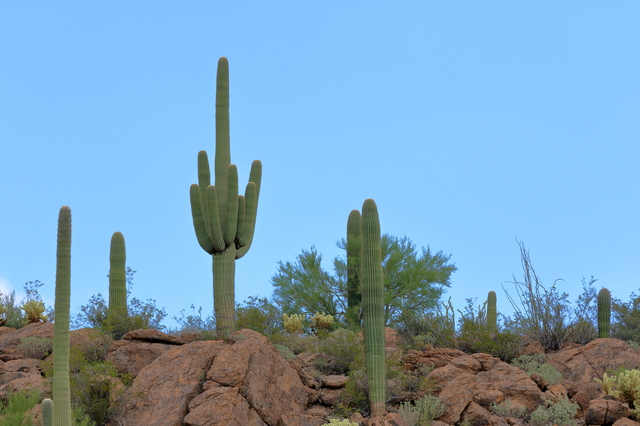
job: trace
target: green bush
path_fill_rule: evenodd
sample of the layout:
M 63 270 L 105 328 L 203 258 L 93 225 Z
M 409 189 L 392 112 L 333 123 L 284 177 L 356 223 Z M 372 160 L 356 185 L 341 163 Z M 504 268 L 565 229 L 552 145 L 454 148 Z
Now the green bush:
M 53 351 L 53 340 L 50 338 L 43 338 L 32 336 L 23 338 L 18 346 L 18 351 L 23 357 L 42 360 L 46 358 Z
M 258 332 L 267 337 L 269 337 L 280 332 L 283 328 L 282 319 L 282 312 L 265 297 L 251 296 L 241 304 L 239 303 L 236 304 L 237 329 L 247 328 Z
M 455 341 L 455 312 L 449 298 L 448 304 L 443 302 L 434 309 L 425 313 L 417 314 L 409 309 L 402 312 L 397 320 L 393 325 L 398 332 L 402 339 L 404 347 L 410 346 L 416 343 L 416 340 L 422 344 L 429 345 L 436 347 L 445 347 L 454 348 L 456 344 Z
M 289 349 L 285 346 L 280 344 L 275 344 L 274 346 L 279 353 L 285 360 L 289 361 L 293 359 L 296 355 Z
M 350 422 L 349 420 L 343 419 L 331 419 L 326 423 L 323 424 L 325 425 L 338 426 L 358 426 L 358 423 Z
M 493 403 L 491 404 L 490 409 L 493 414 L 503 417 L 507 417 L 520 418 L 524 419 L 528 417 L 528 411 L 526 407 L 522 406 L 513 406 L 510 399 L 506 399 L 505 401 L 499 404 Z
M 404 402 L 400 404 L 399 412 L 407 426 L 429 426 L 433 420 L 443 415 L 445 411 L 445 406 L 438 397 L 428 395 L 423 398 L 414 401 L 415 405 L 413 405 L 409 402 Z
M 611 337 L 627 341 L 640 341 L 640 296 L 632 292 L 630 297 L 630 301 L 625 303 L 616 298 L 612 298 L 611 315 L 612 313 Z
M 286 347 L 296 355 L 303 352 L 308 352 L 317 353 L 319 350 L 320 339 L 314 335 L 298 335 L 287 333 L 282 333 L 270 336 L 271 343 L 280 344 Z
M 557 384 L 561 382 L 563 378 L 561 374 L 551 365 L 546 363 L 546 356 L 543 354 L 535 354 L 533 355 L 524 355 L 517 358 L 512 361 L 512 365 L 522 370 L 529 375 L 533 374 L 537 374 L 541 376 L 551 385 Z
M 364 368 L 348 371 L 349 378 L 346 383 L 340 402 L 334 409 L 334 414 L 341 417 L 347 417 L 356 412 L 360 412 L 364 413 L 369 411 L 369 398 L 367 380 L 367 376 Z
M 326 338 L 320 340 L 319 347 L 320 352 L 330 357 L 330 362 L 324 366 L 322 371 L 328 374 L 346 374 L 349 370 L 361 368 L 364 364 L 364 348 L 363 341 L 357 333 L 346 329 L 338 329 L 326 335 Z
M 31 418 L 27 418 L 27 413 L 40 402 L 41 394 L 37 391 L 33 390 L 31 391 L 9 392 L 7 402 L 0 407 L 0 426 L 35 426 Z
M 564 397 L 557 402 L 553 403 L 547 400 L 546 407 L 541 406 L 531 413 L 529 423 L 533 426 L 574 426 L 578 424 L 577 420 L 574 419 L 577 413 L 578 406 Z

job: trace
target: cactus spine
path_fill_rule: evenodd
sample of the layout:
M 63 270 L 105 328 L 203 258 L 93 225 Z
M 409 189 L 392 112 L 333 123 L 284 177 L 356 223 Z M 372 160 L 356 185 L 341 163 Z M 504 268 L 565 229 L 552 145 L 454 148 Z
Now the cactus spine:
M 608 289 L 602 288 L 598 295 L 598 338 L 606 338 L 610 337 L 610 316 L 611 302 L 610 293 Z
M 58 223 L 55 299 L 54 344 L 53 352 L 54 362 L 53 389 L 53 397 L 56 402 L 56 408 L 54 412 L 54 426 L 71 426 L 72 422 L 71 417 L 70 388 L 69 363 L 70 340 L 69 329 L 70 299 L 70 275 L 71 253 L 71 211 L 68 206 L 64 206 L 60 209 Z
M 126 273 L 126 254 L 125 241 L 122 233 L 116 231 L 112 236 L 110 248 L 110 261 L 109 284 L 109 315 L 119 315 L 117 316 L 127 315 Z
M 261 161 L 255 160 L 252 164 L 249 181 L 246 187 L 244 196 L 238 194 L 238 175 L 236 166 L 230 163 L 229 100 L 229 72 L 227 58 L 221 57 L 218 63 L 216 95 L 216 143 L 215 166 L 215 185 L 210 185 L 210 169 L 206 151 L 199 151 L 198 156 L 198 183 L 190 186 L 190 200 L 194 226 L 197 239 L 202 248 L 213 257 L 213 274 L 214 306 L 218 338 L 227 338 L 235 329 L 235 260 L 245 255 L 251 246 L 254 233 L 262 170 Z
M 53 401 L 47 398 L 42 401 L 41 405 L 42 421 L 42 426 L 53 426 Z
M 361 301 L 360 288 L 360 275 L 361 253 L 362 238 L 361 234 L 362 230 L 362 220 L 360 212 L 354 209 L 351 212 L 348 219 L 347 228 L 346 250 L 347 256 L 347 318 L 349 323 L 353 326 L 359 327 L 360 323 L 359 318 L 359 310 Z
M 386 385 L 385 362 L 384 295 L 384 280 L 383 276 L 380 227 L 377 207 L 373 199 L 366 199 L 363 205 L 362 212 L 362 249 L 361 280 L 362 306 L 366 368 L 368 379 L 370 405 L 372 417 L 385 414 L 385 389 Z
M 487 325 L 492 332 L 497 332 L 497 297 L 495 291 L 489 291 L 487 299 Z

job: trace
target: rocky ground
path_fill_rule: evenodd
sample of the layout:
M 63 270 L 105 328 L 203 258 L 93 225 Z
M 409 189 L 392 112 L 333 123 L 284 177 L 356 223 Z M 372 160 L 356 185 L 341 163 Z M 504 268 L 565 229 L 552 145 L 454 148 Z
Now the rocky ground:
M 96 347 L 97 333 L 90 329 L 72 331 L 71 344 L 90 350 L 103 350 L 119 371 L 133 377 L 121 424 L 135 426 L 321 426 L 338 402 L 347 380 L 346 376 L 319 376 L 313 365 L 314 354 L 302 353 L 289 361 L 285 360 L 267 338 L 251 330 L 239 330 L 227 341 L 196 341 L 194 336 L 174 337 L 155 330 L 135 330 L 104 348 Z M 549 385 L 539 376 L 529 374 L 488 354 L 466 354 L 459 350 L 427 348 L 423 351 L 409 351 L 400 358 L 404 369 L 418 371 L 432 370 L 426 376 L 433 385 L 433 392 L 446 406 L 446 413 L 433 422 L 433 426 L 458 425 L 464 418 L 474 426 L 524 426 L 523 419 L 496 416 L 488 409 L 493 404 L 510 400 L 513 407 L 525 407 L 529 410 L 564 397 L 578 404 L 578 424 L 595 425 L 640 426 L 629 418 L 629 406 L 604 395 L 600 385 L 594 378 L 601 378 L 606 371 L 620 367 L 640 368 L 640 355 L 627 344 L 617 339 L 597 339 L 584 346 L 570 345 L 557 353 L 547 354 L 549 362 L 565 377 L 560 384 Z M 18 349 L 21 339 L 29 336 L 53 337 L 53 324 L 31 324 L 20 329 L 0 327 L 0 398 L 6 398 L 8 388 L 16 390 L 38 388 L 47 393 L 48 382 L 41 375 L 42 361 L 23 358 Z M 406 426 L 399 414 L 391 411 L 385 418 L 366 419 L 355 413 L 350 420 L 366 426 Z M 388 356 L 399 356 L 393 330 L 388 329 Z M 541 348 L 531 344 L 526 350 L 530 353 L 542 352 Z

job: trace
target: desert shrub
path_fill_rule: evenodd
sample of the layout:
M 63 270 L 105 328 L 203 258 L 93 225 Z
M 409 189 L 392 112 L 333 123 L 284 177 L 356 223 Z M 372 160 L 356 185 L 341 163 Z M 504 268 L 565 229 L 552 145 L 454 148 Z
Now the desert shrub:
M 33 336 L 22 338 L 17 348 L 20 354 L 27 358 L 39 359 L 41 360 L 46 358 L 53 350 L 53 340 L 50 338 L 43 338 Z
M 320 340 L 319 345 L 319 351 L 330 358 L 329 364 L 323 365 L 321 371 L 329 374 L 345 374 L 351 369 L 356 369 L 361 368 L 364 364 L 364 345 L 362 340 L 357 333 L 346 329 L 338 329 L 326 335 L 326 338 Z
M 295 358 L 295 354 L 289 349 L 285 346 L 280 344 L 275 344 L 274 346 L 278 352 L 285 360 L 289 361 L 294 358 Z
M 415 405 L 413 405 L 409 402 L 404 402 L 400 404 L 399 412 L 407 426 L 429 426 L 433 420 L 443 415 L 445 411 L 445 406 L 438 397 L 428 395 L 418 400 L 414 401 Z
M 318 337 L 313 335 L 309 336 L 285 333 L 277 334 L 270 336 L 271 343 L 280 344 L 286 347 L 296 355 L 303 352 L 318 352 L 320 341 Z
M 138 329 L 151 329 L 163 330 L 167 328 L 161 322 L 167 315 L 165 310 L 157 308 L 153 299 L 149 299 L 145 301 L 135 298 L 128 299 L 127 315 L 118 315 L 108 316 L 108 306 L 102 295 L 98 294 L 91 297 L 88 305 L 80 306 L 81 313 L 77 315 L 73 322 L 74 328 L 91 327 L 110 334 L 115 340 L 119 340 L 123 335 L 130 331 Z
M 490 405 L 490 409 L 493 414 L 503 417 L 507 417 L 520 418 L 525 419 L 528 415 L 526 407 L 522 406 L 514 406 L 510 399 L 506 399 L 505 401 L 499 404 L 493 403 Z
M 340 426 L 358 426 L 358 423 L 350 422 L 349 420 L 345 419 L 331 419 L 326 423 L 323 425 Z
M 37 405 L 40 400 L 41 396 L 39 392 L 34 390 L 29 391 L 9 392 L 7 402 L 0 407 L 0 426 L 35 426 L 31 418 L 27 418 L 27 414 L 31 409 Z
M 367 376 L 364 367 L 360 369 L 348 371 L 349 378 L 346 383 L 340 402 L 334 409 L 334 414 L 341 417 L 348 417 L 355 412 L 366 413 L 369 411 L 369 398 L 367 380 Z
M 217 338 L 215 318 L 213 314 L 209 315 L 205 318 L 202 313 L 202 307 L 200 307 L 196 310 L 193 304 L 190 307 L 191 311 L 191 315 L 186 315 L 184 310 L 180 310 L 181 317 L 179 318 L 174 316 L 173 319 L 181 326 L 177 329 L 170 332 L 179 335 L 187 333 L 192 333 L 197 335 L 200 340 L 216 340 Z
M 572 426 L 577 425 L 577 421 L 574 419 L 578 410 L 578 406 L 565 398 L 563 398 L 554 403 L 547 401 L 545 405 L 547 407 L 541 406 L 539 407 L 531 413 L 529 423 L 534 426 Z
M 612 337 L 627 341 L 640 341 L 640 295 L 631 292 L 630 302 L 622 302 L 620 299 L 612 298 L 611 314 L 612 315 L 611 336 Z
M 108 354 L 109 349 L 114 340 L 111 334 L 99 331 L 90 337 L 90 343 L 84 346 L 83 351 L 85 358 L 90 362 L 104 361 Z
M 265 297 L 251 296 L 242 303 L 236 303 L 237 330 L 245 328 L 253 330 L 260 333 L 265 336 L 269 337 L 280 332 L 283 328 L 282 317 L 280 310 Z
M 546 362 L 546 356 L 543 354 L 536 354 L 532 355 L 523 355 L 513 360 L 511 364 L 522 370 L 529 375 L 533 374 L 537 374 L 543 377 L 551 385 L 560 383 L 563 379 L 562 374 L 557 371 L 554 367 Z
M 409 309 L 402 312 L 397 321 L 394 322 L 394 326 L 403 340 L 403 346 L 409 346 L 416 343 L 416 338 L 425 344 L 431 345 L 435 347 L 455 347 L 455 312 L 449 298 L 448 303 L 442 302 L 433 310 L 422 313 L 416 313 Z
M 126 396 L 125 387 L 117 378 L 118 372 L 109 362 L 87 362 L 81 366 L 79 370 L 71 375 L 72 403 L 79 408 L 93 422 L 97 425 L 106 424 L 117 419 L 123 410 Z
M 20 328 L 28 323 L 21 307 L 26 305 L 27 309 L 34 307 L 38 310 L 41 310 L 40 314 L 33 317 L 42 320 L 48 316 L 44 314 L 46 309 L 39 294 L 38 289 L 45 284 L 37 280 L 25 283 L 23 287 L 25 296 L 21 303 L 17 303 L 15 291 L 4 294 L 0 292 L 0 325 L 16 328 Z M 53 319 L 52 310 L 47 311 L 49 319 Z

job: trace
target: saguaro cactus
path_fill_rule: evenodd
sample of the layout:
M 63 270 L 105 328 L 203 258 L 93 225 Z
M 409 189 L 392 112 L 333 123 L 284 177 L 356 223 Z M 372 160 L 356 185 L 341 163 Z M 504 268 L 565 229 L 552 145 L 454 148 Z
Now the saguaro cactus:
M 53 401 L 47 398 L 42 401 L 41 405 L 42 421 L 42 426 L 53 426 Z
M 354 209 L 350 212 L 347 225 L 346 254 L 347 252 L 347 318 L 350 324 L 354 325 L 359 327 L 359 312 L 361 300 L 360 287 L 360 276 L 362 233 L 362 220 L 360 212 Z
M 55 296 L 54 313 L 55 311 L 53 352 L 54 364 L 53 387 L 53 399 L 55 400 L 54 421 L 55 426 L 71 426 L 72 422 L 71 417 L 70 388 L 69 363 L 70 341 L 69 327 L 70 305 L 70 276 L 71 254 L 71 211 L 68 206 L 64 206 L 60 209 L 58 222 L 57 255 Z
M 214 306 L 218 338 L 225 338 L 235 330 L 235 260 L 245 255 L 250 247 L 254 233 L 262 170 L 261 161 L 255 160 L 252 165 L 244 196 L 238 194 L 238 177 L 236 165 L 230 163 L 229 106 L 229 78 L 228 61 L 223 56 L 218 63 L 216 98 L 216 143 L 215 166 L 215 185 L 210 185 L 210 169 L 206 151 L 199 151 L 198 156 L 198 184 L 191 185 L 190 192 L 191 209 L 196 236 L 201 247 L 213 257 L 213 274 Z
M 110 261 L 109 284 L 109 315 L 127 315 L 126 273 L 126 249 L 123 234 L 119 232 L 115 232 L 112 236 L 110 248 Z
M 497 297 L 495 291 L 489 291 L 487 299 L 487 325 L 492 332 L 497 331 Z
M 610 293 L 608 289 L 602 288 L 598 295 L 598 338 L 606 338 L 610 337 L 610 314 L 611 304 Z
M 377 207 L 373 199 L 368 199 L 363 203 L 362 214 L 362 249 L 361 282 L 363 325 L 367 375 L 368 379 L 371 414 L 373 416 L 385 414 L 385 389 L 386 385 L 385 362 L 384 298 L 384 281 L 382 263 L 381 238 L 380 227 Z

